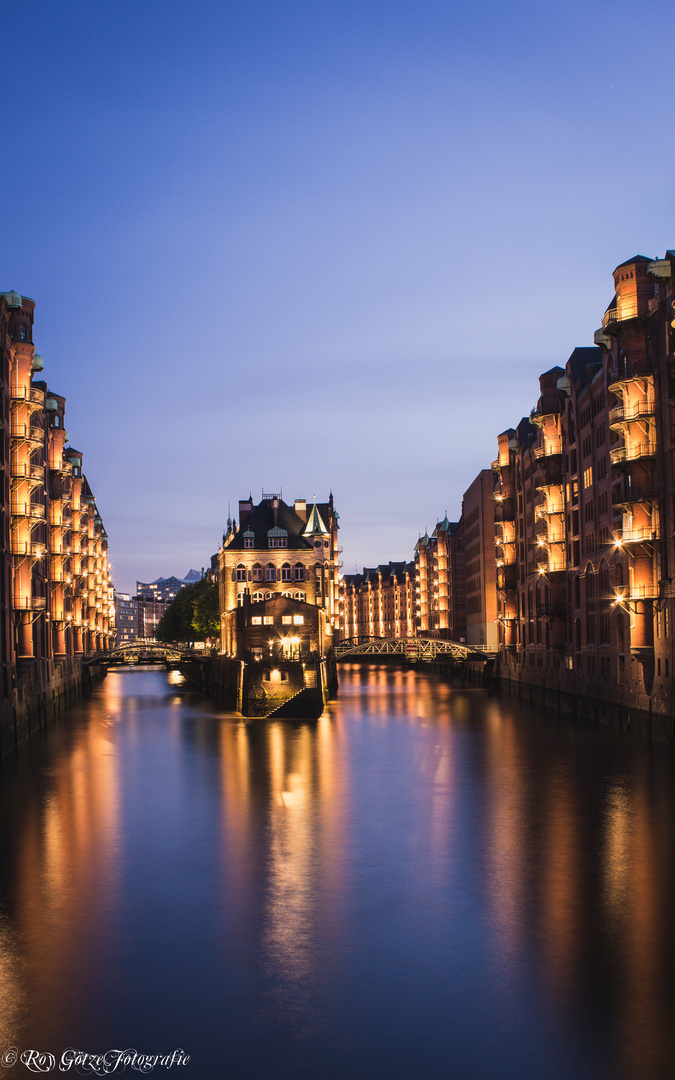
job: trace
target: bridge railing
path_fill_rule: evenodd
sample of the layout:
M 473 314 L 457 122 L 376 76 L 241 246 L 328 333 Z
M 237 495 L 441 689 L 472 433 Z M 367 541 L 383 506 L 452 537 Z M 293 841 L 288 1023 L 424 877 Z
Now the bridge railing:
M 335 646 L 335 655 L 338 660 L 350 657 L 386 655 L 406 657 L 410 659 L 435 659 L 439 656 L 450 656 L 456 660 L 477 659 L 487 659 L 489 654 L 484 651 L 465 644 L 442 639 L 420 638 L 403 638 L 401 639 L 375 639 L 357 645 L 349 644 L 339 644 Z

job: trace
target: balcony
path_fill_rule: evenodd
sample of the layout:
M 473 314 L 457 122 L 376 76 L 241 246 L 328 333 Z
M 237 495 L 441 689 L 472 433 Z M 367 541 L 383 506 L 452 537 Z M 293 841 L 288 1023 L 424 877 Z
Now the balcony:
M 609 422 L 611 427 L 619 426 L 632 421 L 645 417 L 654 415 L 655 411 L 655 401 L 651 398 L 647 398 L 642 401 L 632 403 L 627 407 L 622 404 L 611 409 L 609 415 Z
M 45 391 L 36 387 L 30 386 L 12 387 L 10 391 L 10 397 L 12 402 L 26 402 L 37 407 L 44 408 L 45 398 Z
M 622 534 L 620 539 L 622 544 L 631 543 L 640 543 L 658 540 L 660 537 L 660 530 L 657 524 L 645 526 L 623 529 Z
M 560 417 L 561 412 L 561 408 L 555 409 L 556 408 L 542 409 L 535 406 L 530 412 L 529 419 L 531 424 L 542 428 L 547 417 L 556 420 Z
M 20 480 L 24 479 L 39 482 L 44 482 L 45 474 L 45 470 L 43 465 L 21 462 L 12 461 L 10 467 L 10 477 L 15 480 Z
M 37 559 L 42 558 L 46 553 L 44 543 L 36 542 L 29 540 L 23 540 L 13 536 L 11 540 L 11 550 L 12 554 L 20 557 L 31 557 Z
M 653 368 L 646 358 L 634 358 L 625 361 L 624 370 L 616 375 L 613 382 L 608 386 L 608 390 L 613 393 L 620 393 L 625 384 L 638 380 L 653 377 Z
M 553 516 L 559 515 L 560 516 L 564 514 L 564 509 L 562 505 L 558 506 L 552 506 L 548 503 L 535 506 L 535 520 L 543 520 Z
M 635 483 L 629 486 L 627 491 L 623 494 L 614 493 L 613 506 L 615 509 L 619 509 L 623 506 L 630 506 L 643 503 L 652 504 L 658 501 L 659 497 L 659 492 L 656 484 L 647 482 L 640 484 Z
M 31 519 L 35 521 L 45 521 L 46 509 L 43 504 L 35 502 L 27 502 L 12 500 L 11 505 L 11 513 L 13 517 L 21 517 Z
M 72 583 L 72 573 L 67 573 L 61 569 L 57 569 L 54 567 L 50 567 L 49 578 L 52 583 L 59 584 Z
M 42 611 L 46 610 L 46 597 L 42 596 L 32 596 L 28 597 L 15 598 L 13 602 L 14 609 L 18 611 Z
M 561 437 L 546 439 L 543 446 L 538 446 L 534 448 L 534 454 L 535 458 L 539 459 L 551 457 L 557 455 L 561 455 L 563 450 Z
M 658 584 L 647 584 L 643 585 L 634 585 L 629 589 L 627 598 L 631 600 L 650 599 L 657 599 L 659 596 L 659 588 Z
M 610 450 L 610 457 L 613 465 L 620 465 L 627 462 L 635 461 L 641 458 L 656 456 L 657 449 L 655 440 L 649 440 L 628 446 L 618 447 Z
M 10 426 L 10 434 L 13 439 L 42 444 L 45 438 L 45 431 L 43 427 L 33 424 L 20 421 L 14 416 L 12 416 Z
M 50 536 L 49 545 L 50 553 L 54 555 L 71 555 L 71 548 L 69 544 L 64 544 L 60 537 Z
M 639 307 L 637 299 L 627 300 L 623 300 L 619 298 L 617 301 L 617 306 L 611 308 L 604 313 L 602 321 L 602 328 L 605 329 L 615 323 L 639 317 Z

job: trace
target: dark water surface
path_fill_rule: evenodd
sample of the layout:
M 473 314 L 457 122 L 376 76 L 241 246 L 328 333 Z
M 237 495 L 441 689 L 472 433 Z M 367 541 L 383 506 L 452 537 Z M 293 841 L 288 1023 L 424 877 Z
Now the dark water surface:
M 165 1054 L 180 1048 L 192 1058 L 188 1066 L 156 1066 L 151 1075 L 197 1078 L 452 1078 L 458 1080 L 671 1080 L 675 1075 L 675 763 L 672 750 L 589 727 L 411 672 L 342 666 L 340 697 L 317 723 L 247 721 L 222 711 L 162 671 L 112 671 L 101 687 L 46 736 L 3 764 L 0 787 L 0 1056 L 11 1047 L 53 1053 L 56 1066 L 67 1047 L 89 1052 L 133 1048 L 144 1054 Z M 34 1075 L 21 1063 L 0 1069 L 0 1077 Z

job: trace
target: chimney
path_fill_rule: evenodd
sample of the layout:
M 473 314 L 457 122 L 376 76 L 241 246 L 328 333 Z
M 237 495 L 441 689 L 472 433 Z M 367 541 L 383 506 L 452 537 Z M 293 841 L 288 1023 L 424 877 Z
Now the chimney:
M 307 518 L 307 505 L 305 499 L 296 499 L 294 505 L 294 509 L 297 516 L 306 524 Z

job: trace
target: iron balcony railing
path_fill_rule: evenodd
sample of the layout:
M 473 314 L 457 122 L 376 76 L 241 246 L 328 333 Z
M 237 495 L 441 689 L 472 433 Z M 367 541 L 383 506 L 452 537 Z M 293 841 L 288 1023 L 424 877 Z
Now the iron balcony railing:
M 616 406 L 610 410 L 609 417 L 610 424 L 614 423 L 627 422 L 647 416 L 653 415 L 655 411 L 655 403 L 654 399 L 648 398 L 641 401 L 636 402 L 627 407 L 622 404 Z
M 612 464 L 619 464 L 636 460 L 645 457 L 652 457 L 657 454 L 656 440 L 651 440 L 616 448 L 610 450 L 610 456 Z
M 659 539 L 660 531 L 658 526 L 653 525 L 644 527 L 623 529 L 621 539 L 621 543 L 636 543 L 652 541 Z
M 602 321 L 602 326 L 604 330 L 610 323 L 627 320 L 638 317 L 639 311 L 638 300 L 626 301 L 619 300 L 616 307 L 610 309 L 604 313 Z
M 562 454 L 563 447 L 561 437 L 551 439 L 547 439 L 543 446 L 537 446 L 534 450 L 534 456 L 538 459 Z
M 34 502 L 27 502 L 12 500 L 11 505 L 11 513 L 13 517 L 23 517 L 35 520 L 44 520 L 46 515 L 46 509 L 43 504 Z
M 12 479 L 25 479 L 43 482 L 45 475 L 44 465 L 12 461 L 10 465 L 10 475 Z
M 23 402 L 29 402 L 36 405 L 44 406 L 45 398 L 45 391 L 37 387 L 31 386 L 15 387 L 10 388 L 10 397 L 12 401 Z
M 15 610 L 22 611 L 32 610 L 33 611 L 41 611 L 46 609 L 47 598 L 43 596 L 32 596 L 28 597 L 20 597 L 14 599 L 13 604 Z
M 13 555 L 23 557 L 42 558 L 46 553 L 44 544 L 28 540 L 22 540 L 12 536 L 11 543 L 11 551 Z

